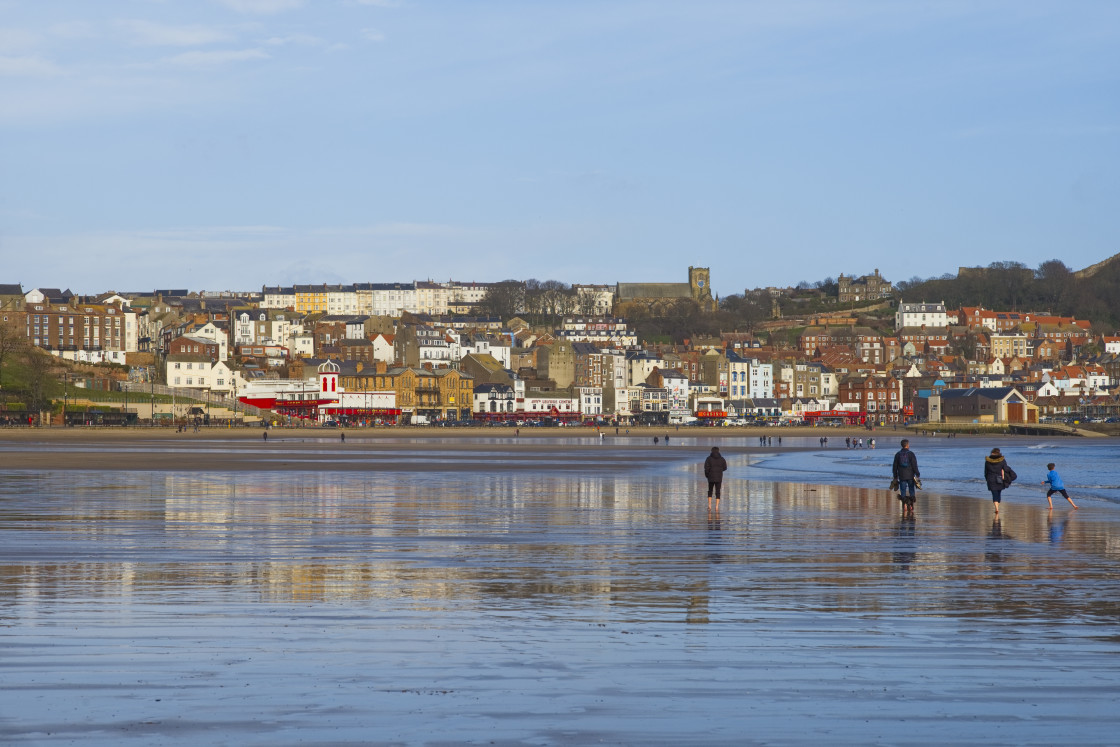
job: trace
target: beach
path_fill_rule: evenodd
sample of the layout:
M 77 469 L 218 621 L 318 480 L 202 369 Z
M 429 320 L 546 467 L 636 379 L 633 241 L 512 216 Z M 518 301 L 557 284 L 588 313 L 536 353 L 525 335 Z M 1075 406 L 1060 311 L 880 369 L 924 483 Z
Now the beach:
M 0 613 L 3 619 L 0 741 L 33 744 L 744 744 L 863 743 L 1112 744 L 1118 729 L 1120 629 L 1120 532 L 1115 505 L 1093 500 L 1077 513 L 1016 497 L 995 521 L 983 496 L 922 491 L 915 521 L 901 520 L 895 498 L 883 488 L 759 479 L 775 450 L 757 445 L 757 434 L 670 432 L 674 446 L 652 445 L 654 431 L 599 439 L 592 429 L 417 434 L 296 429 L 199 432 L 45 429 L 0 432 Z M 731 465 L 720 512 L 707 512 L 700 463 L 712 444 L 720 444 Z M 813 432 L 784 448 L 783 460 L 820 459 Z M 934 464 L 951 440 L 922 442 L 918 455 Z

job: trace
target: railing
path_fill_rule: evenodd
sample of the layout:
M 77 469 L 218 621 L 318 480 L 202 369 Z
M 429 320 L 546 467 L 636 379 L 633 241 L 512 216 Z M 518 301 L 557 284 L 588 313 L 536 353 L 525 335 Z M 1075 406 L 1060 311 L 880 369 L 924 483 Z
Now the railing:
M 207 395 L 206 390 L 171 387 L 164 385 L 136 382 L 118 382 L 117 390 L 140 395 L 146 395 L 157 394 L 201 402 L 205 402 L 228 409 L 240 411 L 248 415 L 261 416 L 265 411 L 254 406 L 243 403 L 231 397 L 214 393 Z

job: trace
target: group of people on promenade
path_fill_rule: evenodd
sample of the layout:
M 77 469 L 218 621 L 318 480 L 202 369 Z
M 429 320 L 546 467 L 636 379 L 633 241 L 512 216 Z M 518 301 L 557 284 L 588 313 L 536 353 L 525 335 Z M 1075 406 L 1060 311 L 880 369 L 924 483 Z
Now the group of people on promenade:
M 891 490 L 897 490 L 903 516 L 913 518 L 916 499 L 916 491 L 922 487 L 920 471 L 916 455 L 909 449 L 909 440 L 903 438 L 893 460 Z M 1018 477 L 998 448 L 992 449 L 984 464 L 984 478 L 992 497 L 995 513 L 998 517 L 1001 502 L 1002 492 L 1012 484 Z M 727 464 L 718 447 L 713 447 L 704 464 L 704 475 L 708 485 L 707 495 L 709 511 L 713 508 L 712 498 L 716 499 L 713 507 L 718 511 L 721 498 L 723 476 L 727 469 Z M 1052 496 L 1057 493 L 1063 496 L 1074 509 L 1078 508 L 1067 491 L 1054 463 L 1048 463 L 1047 468 L 1048 472 L 1041 484 L 1050 486 L 1046 495 L 1049 508 L 1053 508 Z

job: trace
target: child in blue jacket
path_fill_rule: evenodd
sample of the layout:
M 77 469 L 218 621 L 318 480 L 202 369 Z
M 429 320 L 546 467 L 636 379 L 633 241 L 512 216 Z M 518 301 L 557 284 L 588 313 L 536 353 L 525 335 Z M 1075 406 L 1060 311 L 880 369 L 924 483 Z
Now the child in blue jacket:
M 1051 496 L 1057 492 L 1067 499 L 1073 508 L 1078 508 L 1072 500 L 1064 486 L 1064 483 L 1056 471 L 1054 462 L 1047 465 L 1048 473 L 1046 479 L 1040 484 L 1049 484 L 1049 489 L 1047 493 L 1047 501 L 1051 510 L 1053 507 Z

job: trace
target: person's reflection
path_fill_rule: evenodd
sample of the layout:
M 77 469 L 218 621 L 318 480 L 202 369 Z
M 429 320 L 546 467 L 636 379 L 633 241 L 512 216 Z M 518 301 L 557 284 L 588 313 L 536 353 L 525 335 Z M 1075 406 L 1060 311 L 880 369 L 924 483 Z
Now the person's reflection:
M 1066 516 L 1062 521 L 1058 522 L 1054 520 L 1053 516 L 1048 516 L 1048 526 L 1050 542 L 1053 544 L 1057 544 L 1061 543 L 1064 537 L 1065 533 L 1073 514 L 1071 513 Z
M 916 560 L 915 521 L 913 515 L 907 515 L 900 518 L 895 537 L 896 539 L 895 550 L 892 554 L 892 559 L 899 571 L 910 571 L 910 564 Z
M 985 559 L 989 562 L 997 565 L 1001 563 L 1003 558 L 1002 553 L 1002 542 L 1011 539 L 1010 535 L 1005 534 L 1002 529 L 1001 520 L 996 516 L 992 521 L 985 553 Z

